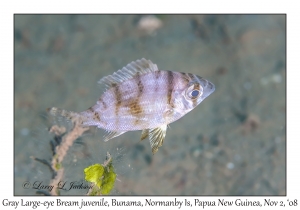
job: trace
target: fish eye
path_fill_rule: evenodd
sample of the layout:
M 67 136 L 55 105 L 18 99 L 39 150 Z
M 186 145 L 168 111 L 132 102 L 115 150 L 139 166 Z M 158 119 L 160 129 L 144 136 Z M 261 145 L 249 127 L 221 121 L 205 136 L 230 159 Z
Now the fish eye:
M 193 90 L 191 93 L 192 97 L 197 97 L 199 94 L 199 90 Z
M 194 84 L 192 85 L 188 88 L 186 93 L 189 98 L 191 99 L 195 99 L 199 97 L 203 94 L 203 89 L 201 85 L 197 84 Z

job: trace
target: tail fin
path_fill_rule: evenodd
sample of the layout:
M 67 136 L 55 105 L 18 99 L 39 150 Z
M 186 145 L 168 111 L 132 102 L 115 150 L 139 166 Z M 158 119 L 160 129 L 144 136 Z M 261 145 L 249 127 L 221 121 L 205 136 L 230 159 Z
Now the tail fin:
M 56 107 L 51 107 L 53 108 L 48 108 L 47 111 L 48 112 L 53 116 L 58 117 L 56 116 L 61 116 L 73 122 L 76 121 L 82 122 L 81 118 L 79 113 L 74 112 L 61 109 L 60 109 Z

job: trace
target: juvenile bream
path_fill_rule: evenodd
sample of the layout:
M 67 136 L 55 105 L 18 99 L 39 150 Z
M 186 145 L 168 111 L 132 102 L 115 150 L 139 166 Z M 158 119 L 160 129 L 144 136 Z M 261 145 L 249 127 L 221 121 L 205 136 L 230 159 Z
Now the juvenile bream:
M 114 73 L 101 79 L 98 83 L 105 84 L 107 88 L 95 105 L 82 112 L 75 112 L 63 110 L 55 107 L 48 109 L 52 115 L 60 115 L 65 117 L 70 120 L 76 119 L 79 120 L 82 126 L 96 126 L 109 132 L 104 138 L 105 142 L 128 131 L 142 130 L 141 140 L 149 137 L 153 155 L 162 145 L 166 135 L 167 125 L 177 120 L 182 117 L 193 109 L 215 90 L 214 84 L 203 78 L 194 74 L 165 70 L 159 70 L 156 64 L 153 64 L 150 60 L 142 59 L 130 63 L 121 69 Z

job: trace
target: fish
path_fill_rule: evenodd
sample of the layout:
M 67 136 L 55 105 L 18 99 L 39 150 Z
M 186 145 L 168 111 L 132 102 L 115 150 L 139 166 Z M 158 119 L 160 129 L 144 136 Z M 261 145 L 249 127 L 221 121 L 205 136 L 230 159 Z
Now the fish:
M 104 138 L 105 142 L 129 131 L 142 130 L 141 137 L 141 141 L 148 137 L 151 145 L 152 153 L 155 154 L 162 145 L 165 139 L 168 125 L 173 122 L 181 118 L 197 106 L 215 90 L 215 85 L 211 82 L 201 77 L 194 74 L 167 70 L 159 70 L 156 64 L 149 60 L 143 58 L 139 60 L 133 61 L 111 75 L 106 76 L 100 79 L 98 83 L 105 85 L 106 89 L 94 105 L 82 112 L 76 112 L 64 110 L 56 107 L 49 108 L 48 111 L 55 116 L 59 115 L 71 120 L 76 119 L 80 121 L 81 126 L 95 126 L 108 132 Z

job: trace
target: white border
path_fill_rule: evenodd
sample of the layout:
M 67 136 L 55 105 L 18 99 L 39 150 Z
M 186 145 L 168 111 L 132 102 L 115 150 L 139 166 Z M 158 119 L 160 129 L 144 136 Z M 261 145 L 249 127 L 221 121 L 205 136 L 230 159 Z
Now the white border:
M 299 96 L 298 88 L 299 80 L 299 36 L 299 13 L 297 9 L 297 4 L 289 4 L 285 1 L 279 3 L 275 1 L 248 1 L 244 2 L 240 1 L 213 1 L 212 3 L 205 1 L 191 1 L 187 0 L 183 1 L 130 1 L 125 1 L 97 1 L 84 1 L 82 5 L 76 5 L 75 2 L 67 1 L 5 1 L 1 3 L 1 34 L 0 38 L 1 48 L 1 97 L 2 95 L 1 106 L 2 113 L 1 127 L 4 134 L 2 137 L 1 165 L 2 169 L 1 198 L 1 205 L 4 198 L 11 200 L 19 200 L 23 197 L 13 197 L 13 130 L 13 46 L 13 14 L 16 13 L 182 13 L 242 13 L 240 12 L 249 13 L 287 13 L 287 98 L 288 102 L 287 107 L 287 158 L 288 162 L 287 169 L 287 197 L 269 197 L 270 199 L 280 201 L 287 200 L 300 199 L 299 192 L 300 187 L 299 182 L 299 150 L 299 127 L 298 123 L 299 119 L 299 104 L 298 100 Z M 40 197 L 25 197 L 24 200 L 55 200 L 58 198 Z M 144 202 L 144 197 L 126 197 L 126 200 L 140 200 Z M 253 200 L 263 200 L 263 197 L 242 197 L 242 199 Z M 60 199 L 69 200 L 81 200 L 81 197 L 63 197 Z M 163 199 L 172 200 L 174 197 L 152 197 L 156 200 L 161 200 Z M 199 197 L 203 200 L 217 200 L 219 197 Z M 223 197 L 228 201 L 237 199 L 239 197 Z M 85 197 L 84 200 L 97 200 L 100 198 L 91 198 Z M 178 197 L 178 199 L 183 200 L 188 197 Z M 192 200 L 196 197 L 191 197 L 187 198 Z M 121 196 L 116 198 L 122 200 Z

